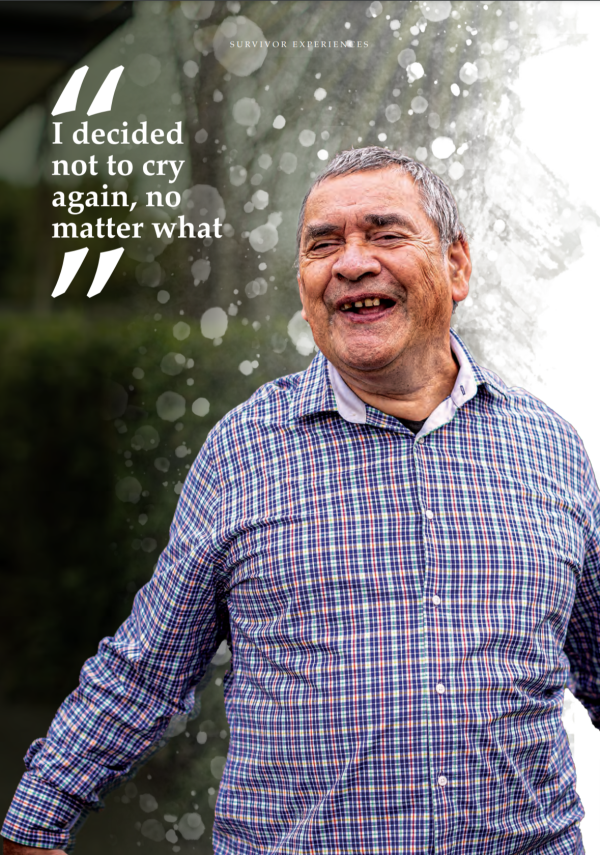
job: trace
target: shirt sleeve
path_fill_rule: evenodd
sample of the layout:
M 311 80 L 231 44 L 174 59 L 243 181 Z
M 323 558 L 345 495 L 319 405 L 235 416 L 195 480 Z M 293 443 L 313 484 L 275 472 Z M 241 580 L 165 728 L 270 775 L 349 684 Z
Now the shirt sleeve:
M 571 676 L 569 687 L 587 710 L 595 727 L 600 728 L 600 493 L 592 466 L 581 443 L 583 458 L 583 490 L 587 532 L 585 559 L 578 585 L 566 638 L 565 651 L 570 662 Z
M 221 641 L 228 635 L 227 610 L 217 582 L 215 568 L 219 553 L 214 522 L 219 500 L 219 486 L 215 467 L 211 459 L 210 436 L 185 480 L 170 531 L 170 539 L 149 582 L 136 595 L 131 614 L 113 636 L 103 639 L 95 656 L 84 663 L 78 688 L 62 703 L 45 738 L 34 741 L 25 758 L 26 769 L 1 830 L 5 838 L 26 845 L 44 848 L 68 846 L 81 815 L 102 806 L 101 796 L 118 784 L 152 754 L 164 736 L 172 716 L 192 713 L 196 688 Z

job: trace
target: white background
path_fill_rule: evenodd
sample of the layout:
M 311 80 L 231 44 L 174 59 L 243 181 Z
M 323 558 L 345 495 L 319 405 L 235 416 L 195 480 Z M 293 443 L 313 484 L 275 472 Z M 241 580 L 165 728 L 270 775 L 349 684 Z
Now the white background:
M 573 27 L 587 37 L 582 45 L 551 50 L 522 63 L 517 89 L 523 105 L 523 120 L 517 132 L 521 140 L 555 175 L 569 186 L 571 200 L 585 202 L 600 215 L 600 115 L 597 90 L 600 78 L 600 2 L 562 3 L 564 13 L 571 18 Z M 543 379 L 538 388 L 529 388 L 571 422 L 582 436 L 596 472 L 600 477 L 600 391 L 598 381 L 600 338 L 600 276 L 599 265 L 600 227 L 589 227 L 581 234 L 585 254 L 565 272 L 549 282 L 548 306 L 541 319 L 542 343 L 538 353 L 538 370 Z M 600 855 L 600 731 L 593 728 L 585 711 L 578 702 L 568 698 L 564 708 L 567 729 L 574 737 L 574 755 L 578 776 L 578 790 L 588 814 L 581 826 L 587 855 Z

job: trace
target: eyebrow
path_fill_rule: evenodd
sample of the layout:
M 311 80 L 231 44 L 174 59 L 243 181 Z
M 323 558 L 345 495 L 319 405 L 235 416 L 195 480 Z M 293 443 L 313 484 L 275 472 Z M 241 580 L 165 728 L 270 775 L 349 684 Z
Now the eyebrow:
M 415 223 L 409 218 L 403 215 L 395 214 L 367 214 L 364 218 L 363 222 L 377 227 L 398 226 L 413 232 L 416 231 Z M 322 223 L 314 225 L 306 225 L 304 235 L 305 240 L 312 240 L 330 235 L 340 230 L 341 226 L 339 224 L 327 223 Z
M 340 228 L 339 224 L 325 223 L 321 223 L 321 224 L 305 227 L 304 236 L 306 240 L 310 240 L 331 234 L 339 230 Z
M 414 231 L 415 231 L 415 224 L 410 218 L 404 215 L 394 214 L 369 214 L 365 216 L 364 221 L 372 225 L 379 227 L 384 227 L 394 225 Z

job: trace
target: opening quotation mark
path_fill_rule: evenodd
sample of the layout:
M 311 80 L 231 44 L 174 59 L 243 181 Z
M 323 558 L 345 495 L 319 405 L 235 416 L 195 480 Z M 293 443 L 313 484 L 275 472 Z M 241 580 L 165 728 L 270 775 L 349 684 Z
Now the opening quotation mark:
M 87 112 L 88 116 L 110 111 L 118 82 L 124 69 L 122 65 L 112 69 L 107 75 L 97 92 Z M 90 66 L 83 66 L 74 72 L 59 97 L 52 111 L 53 116 L 75 111 L 81 87 Z M 59 277 L 51 296 L 56 297 L 66 292 L 89 251 L 87 247 L 75 251 L 65 252 Z M 97 269 L 87 296 L 92 297 L 100 293 L 108 281 L 124 251 L 123 246 L 116 249 L 100 253 Z
M 83 66 L 75 71 L 66 85 L 52 111 L 53 116 L 71 112 L 76 109 L 78 98 L 83 81 L 90 66 Z M 117 84 L 125 67 L 119 66 L 110 71 L 103 82 L 87 112 L 88 116 L 110 111 Z

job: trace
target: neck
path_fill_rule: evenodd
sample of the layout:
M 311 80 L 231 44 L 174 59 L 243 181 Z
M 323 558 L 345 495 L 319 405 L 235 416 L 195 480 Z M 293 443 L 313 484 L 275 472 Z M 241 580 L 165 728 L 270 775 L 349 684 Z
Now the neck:
M 444 345 L 434 348 L 430 345 L 420 353 L 403 354 L 389 366 L 378 370 L 360 371 L 346 365 L 334 363 L 344 381 L 361 400 L 379 410 L 394 417 L 418 421 L 427 418 L 440 403 L 452 392 L 459 368 L 447 339 Z

